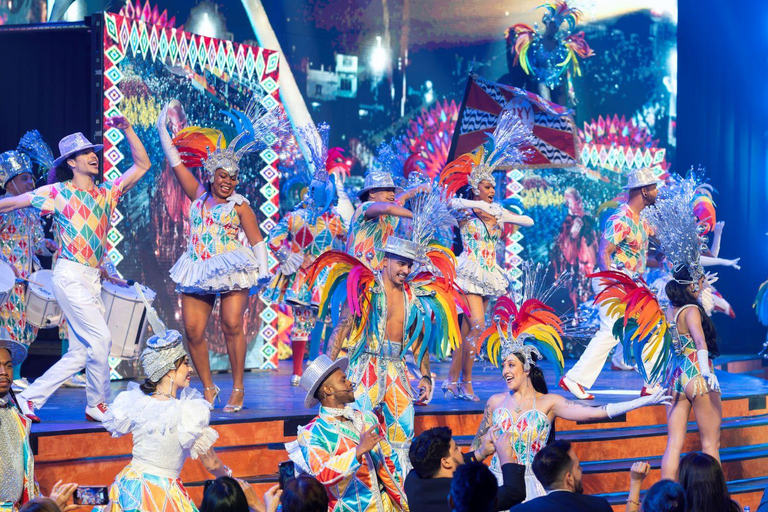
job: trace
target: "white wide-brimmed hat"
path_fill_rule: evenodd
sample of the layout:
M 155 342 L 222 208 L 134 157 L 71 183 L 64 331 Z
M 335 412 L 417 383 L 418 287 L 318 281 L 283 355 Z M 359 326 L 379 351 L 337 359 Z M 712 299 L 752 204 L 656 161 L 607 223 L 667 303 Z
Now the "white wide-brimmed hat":
M 632 170 L 628 175 L 628 183 L 622 188 L 625 190 L 629 190 L 657 184 L 660 182 L 653 170 L 647 167 L 641 167 L 643 168 Z
M 66 136 L 62 138 L 58 145 L 61 156 L 54 161 L 53 166 L 55 167 L 77 152 L 89 149 L 94 149 L 95 152 L 103 149 L 103 144 L 92 144 L 80 131 Z
M 320 401 L 314 396 L 317 390 L 332 372 L 338 369 L 345 373 L 349 363 L 348 358 L 343 357 L 333 361 L 327 356 L 323 354 L 318 357 L 307 367 L 302 376 L 299 384 L 301 388 L 308 391 L 304 401 L 305 408 L 314 408 Z

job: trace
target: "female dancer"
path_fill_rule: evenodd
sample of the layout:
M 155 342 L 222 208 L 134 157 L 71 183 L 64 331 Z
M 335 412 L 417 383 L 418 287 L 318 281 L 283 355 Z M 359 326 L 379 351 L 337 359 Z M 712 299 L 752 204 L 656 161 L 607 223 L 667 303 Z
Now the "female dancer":
M 665 403 L 669 398 L 662 389 L 653 395 L 625 402 L 609 404 L 601 407 L 590 407 L 555 394 L 549 394 L 540 362 L 543 354 L 561 375 L 563 369 L 562 342 L 560 337 L 562 322 L 544 302 L 569 276 L 562 274 L 553 286 L 543 292 L 544 272 L 526 263 L 524 300 L 519 308 L 509 296 L 500 297 L 493 311 L 495 325 L 488 328 L 480 338 L 488 341 L 488 352 L 492 363 L 498 366 L 500 356 L 502 375 L 508 390 L 491 396 L 487 401 L 483 418 L 472 446 L 476 450 L 489 429 L 496 429 L 498 435 L 512 430 L 512 445 L 518 463 L 526 466 L 526 501 L 544 494 L 544 490 L 531 470 L 534 455 L 547 443 L 555 417 L 575 421 L 586 421 L 612 418 L 643 406 Z M 501 468 L 495 455 L 490 465 L 501 483 Z
M 219 434 L 209 426 L 211 406 L 198 391 L 188 387 L 191 370 L 188 357 L 183 348 L 180 332 L 169 330 L 158 320 L 154 310 L 147 303 L 149 319 L 155 333 L 147 342 L 147 347 L 141 355 L 141 362 L 148 379 L 140 386 L 132 382 L 126 391 L 120 393 L 110 406 L 102 425 L 115 437 L 133 433 L 133 459 L 117 476 L 109 491 L 110 502 L 105 510 L 115 512 L 139 510 L 149 512 L 196 512 L 197 508 L 188 495 L 179 477 L 186 458 L 199 459 L 205 468 L 216 477 L 230 475 L 231 471 L 221 462 L 212 447 Z
M 203 383 L 205 398 L 213 404 L 220 391 L 212 382 L 207 342 L 203 336 L 216 299 L 220 297 L 220 314 L 233 377 L 233 390 L 223 412 L 241 411 L 244 397 L 244 373 L 246 343 L 243 326 L 244 313 L 250 288 L 269 279 L 267 248 L 263 240 L 255 213 L 246 199 L 234 191 L 238 181 L 239 161 L 247 153 L 258 149 L 259 137 L 274 127 L 268 124 L 279 122 L 270 112 L 262 116 L 252 101 L 244 115 L 233 110 L 239 134 L 224 149 L 222 132 L 196 127 L 185 128 L 172 140 L 166 129 L 168 104 L 163 110 L 157 122 L 157 128 L 165 155 L 187 197 L 193 202 L 190 208 L 190 236 L 188 248 L 170 271 L 171 279 L 177 284 L 176 291 L 182 295 L 182 317 L 193 363 Z M 187 167 L 204 167 L 208 181 L 202 184 Z M 249 245 L 244 245 L 239 238 L 242 230 Z M 217 148 L 211 154 L 208 148 Z M 179 149 L 185 156 L 180 158 Z
M 497 261 L 497 247 L 501 237 L 503 224 L 507 223 L 519 226 L 533 226 L 533 221 L 529 216 L 514 215 L 494 201 L 496 183 L 492 173 L 499 166 L 509 167 L 521 163 L 527 158 L 527 154 L 519 149 L 529 141 L 528 131 L 511 112 L 505 111 L 496 129 L 485 144 L 474 153 L 463 155 L 447 165 L 440 176 L 440 184 L 447 186 L 448 196 L 453 196 L 461 189 L 471 187 L 472 200 L 454 198 L 451 204 L 453 208 L 462 212 L 459 222 L 463 251 L 458 258 L 456 283 L 466 295 L 471 314 L 462 324 L 463 343 L 453 354 L 448 378 L 443 382 L 442 389 L 446 396 L 473 401 L 479 401 L 472 388 L 472 371 L 478 335 L 485 329 L 485 314 L 490 298 L 504 295 L 510 283 Z

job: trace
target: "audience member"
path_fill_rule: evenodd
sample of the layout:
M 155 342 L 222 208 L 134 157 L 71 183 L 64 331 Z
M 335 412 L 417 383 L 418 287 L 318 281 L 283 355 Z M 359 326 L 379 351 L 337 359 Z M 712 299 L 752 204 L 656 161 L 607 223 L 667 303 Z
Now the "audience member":
M 630 484 L 628 497 L 625 512 L 638 512 L 641 506 L 640 499 L 640 492 L 643 480 L 647 477 L 650 472 L 650 465 L 646 462 L 635 462 L 630 469 Z
M 224 476 L 220 477 L 215 480 L 206 480 L 204 487 L 204 492 L 202 501 L 199 512 L 249 512 L 249 509 L 259 510 L 259 507 L 250 507 L 245 492 L 240 482 L 233 478 Z M 265 510 L 262 505 L 261 510 Z
M 58 505 L 53 499 L 42 497 L 38 497 L 29 501 L 19 509 L 19 512 L 62 512 L 61 508 Z
M 505 448 L 500 448 L 499 453 L 505 483 L 498 489 L 498 510 L 506 510 L 525 499 L 525 467 L 514 463 L 514 458 L 509 437 L 494 438 L 493 432 L 489 431 L 484 437 L 481 447 L 464 455 L 452 437 L 451 429 L 447 427 L 436 427 L 425 431 L 413 440 L 409 450 L 409 458 L 413 468 L 406 478 L 404 488 L 410 509 L 422 512 L 449 512 L 448 495 L 450 494 L 451 482 L 455 472 L 462 464 L 483 460 L 495 452 L 494 440 Z
M 277 485 L 273 486 L 264 496 L 267 512 L 275 512 L 278 508 L 279 504 L 282 503 L 282 512 L 328 512 L 329 498 L 323 485 L 315 478 L 309 475 L 301 475 L 286 482 L 284 490 L 280 490 Z
M 715 458 L 710 455 L 698 452 L 688 454 L 681 459 L 679 469 L 679 482 L 685 492 L 687 511 L 692 512 L 741 512 L 740 504 L 731 499 L 726 484 L 725 477 L 720 464 Z
M 686 512 L 686 504 L 685 493 L 682 487 L 676 482 L 664 479 L 654 484 L 647 492 L 643 501 L 642 512 Z
M 583 494 L 582 479 L 582 471 L 579 460 L 571 447 L 571 442 L 559 440 L 547 445 L 538 452 L 534 458 L 532 468 L 536 477 L 541 483 L 547 494 L 513 507 L 512 512 L 558 512 L 562 511 L 577 512 L 611 512 L 612 508 L 604 498 Z
M 454 473 L 450 489 L 449 502 L 452 512 L 491 512 L 496 510 L 498 485 L 496 478 L 487 466 L 479 462 L 471 462 L 466 464 L 462 464 Z M 412 508 L 414 512 L 420 509 Z
M 19 509 L 19 512 L 69 512 L 78 509 L 79 506 L 72 504 L 68 504 L 77 487 L 76 483 L 64 483 L 60 480 L 54 484 L 51 490 L 50 497 L 46 498 L 41 495 L 29 501 Z

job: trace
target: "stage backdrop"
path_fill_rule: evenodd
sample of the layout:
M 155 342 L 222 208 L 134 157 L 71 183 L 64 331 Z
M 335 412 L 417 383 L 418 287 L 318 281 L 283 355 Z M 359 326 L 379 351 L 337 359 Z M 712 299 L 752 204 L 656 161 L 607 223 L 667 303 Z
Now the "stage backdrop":
M 183 105 L 186 116 L 172 120 L 172 135 L 187 126 L 213 127 L 223 121 L 221 110 L 242 109 L 255 94 L 267 109 L 278 107 L 278 53 L 265 49 L 196 35 L 168 27 L 158 26 L 115 14 L 104 14 L 103 117 L 126 114 L 150 154 L 152 168 L 144 179 L 128 193 L 114 213 L 108 238 L 111 244 L 109 256 L 122 276 L 141 282 L 156 292 L 155 306 L 169 327 L 181 330 L 180 300 L 167 273 L 187 246 L 189 201 L 183 193 L 163 155 L 155 127 L 157 117 L 166 102 L 175 98 Z M 239 192 L 248 199 L 259 217 L 262 232 L 266 233 L 275 225 L 279 202 L 279 183 L 276 168 L 277 152 L 268 149 L 257 155 L 249 155 L 241 161 Z M 246 368 L 274 369 L 277 365 L 277 311 L 252 294 L 245 317 L 246 338 L 249 344 Z M 109 129 L 104 132 L 104 177 L 113 179 L 130 166 L 130 150 L 120 130 Z M 229 366 L 216 306 L 206 333 L 212 355 L 212 370 L 225 369 Z

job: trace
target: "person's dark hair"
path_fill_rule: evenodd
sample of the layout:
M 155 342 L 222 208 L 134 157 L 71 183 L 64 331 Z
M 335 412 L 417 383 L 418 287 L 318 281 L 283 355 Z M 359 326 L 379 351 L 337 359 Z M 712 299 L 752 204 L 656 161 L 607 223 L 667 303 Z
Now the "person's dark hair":
M 435 427 L 423 432 L 413 440 L 409 449 L 409 457 L 411 464 L 419 477 L 423 479 L 433 478 L 440 471 L 441 460 L 449 455 L 452 436 L 452 430 L 448 427 Z
M 571 442 L 563 440 L 559 440 L 551 443 L 542 448 L 535 456 L 532 465 L 533 471 L 536 477 L 545 489 L 550 490 L 553 484 L 563 479 L 564 475 L 573 466 L 573 461 L 570 456 Z
M 715 458 L 710 455 L 699 452 L 692 452 L 681 459 L 679 467 L 679 482 L 685 493 L 687 511 L 696 512 L 717 512 L 740 511 L 740 507 L 730 497 L 726 484 L 725 477 L 720 464 Z
M 329 504 L 328 495 L 323 485 L 316 479 L 309 475 L 301 475 L 293 479 L 287 481 L 283 490 L 281 500 L 283 512 L 327 512 Z
M 530 367 L 529 375 L 531 379 L 534 390 L 539 393 L 546 394 L 548 393 L 548 387 L 544 376 L 543 371 L 538 363 L 539 359 L 537 355 L 532 353 L 531 358 L 535 364 Z M 556 438 L 555 419 L 551 423 L 550 432 L 547 440 L 547 444 L 552 443 Z M 515 355 L 521 364 L 525 364 L 525 359 L 523 354 L 515 353 Z
M 157 391 L 157 382 L 153 382 L 147 377 L 144 382 L 139 386 L 141 391 L 147 395 L 151 395 Z M 187 357 L 186 355 L 175 361 L 174 365 L 177 370 L 187 358 Z
M 710 357 L 715 357 L 720 354 L 717 342 L 717 333 L 714 324 L 692 293 L 687 284 L 681 284 L 674 280 L 691 281 L 690 272 L 686 266 L 682 266 L 673 273 L 673 279 L 666 284 L 665 291 L 670 302 L 674 307 L 679 308 L 689 304 L 695 305 L 699 310 L 701 318 L 702 327 Z
M 29 501 L 20 508 L 18 512 L 61 512 L 61 510 L 55 501 L 49 498 L 42 497 L 38 497 Z
M 207 480 L 204 486 L 204 492 L 202 501 L 199 512 L 249 512 L 249 508 L 245 494 L 238 482 L 234 478 L 226 477 L 220 477 L 215 480 Z
M 47 178 L 47 184 L 51 184 L 58 183 L 70 180 L 74 177 L 74 175 L 71 167 L 68 164 L 66 159 L 57 166 L 51 168 L 48 173 Z
M 647 492 L 642 505 L 643 512 L 686 512 L 686 506 L 685 493 L 681 485 L 671 480 L 665 479 L 655 483 Z
M 486 465 L 478 462 L 471 462 L 458 467 L 451 481 L 450 495 L 454 512 L 489 512 L 495 510 L 498 485 L 496 478 Z

